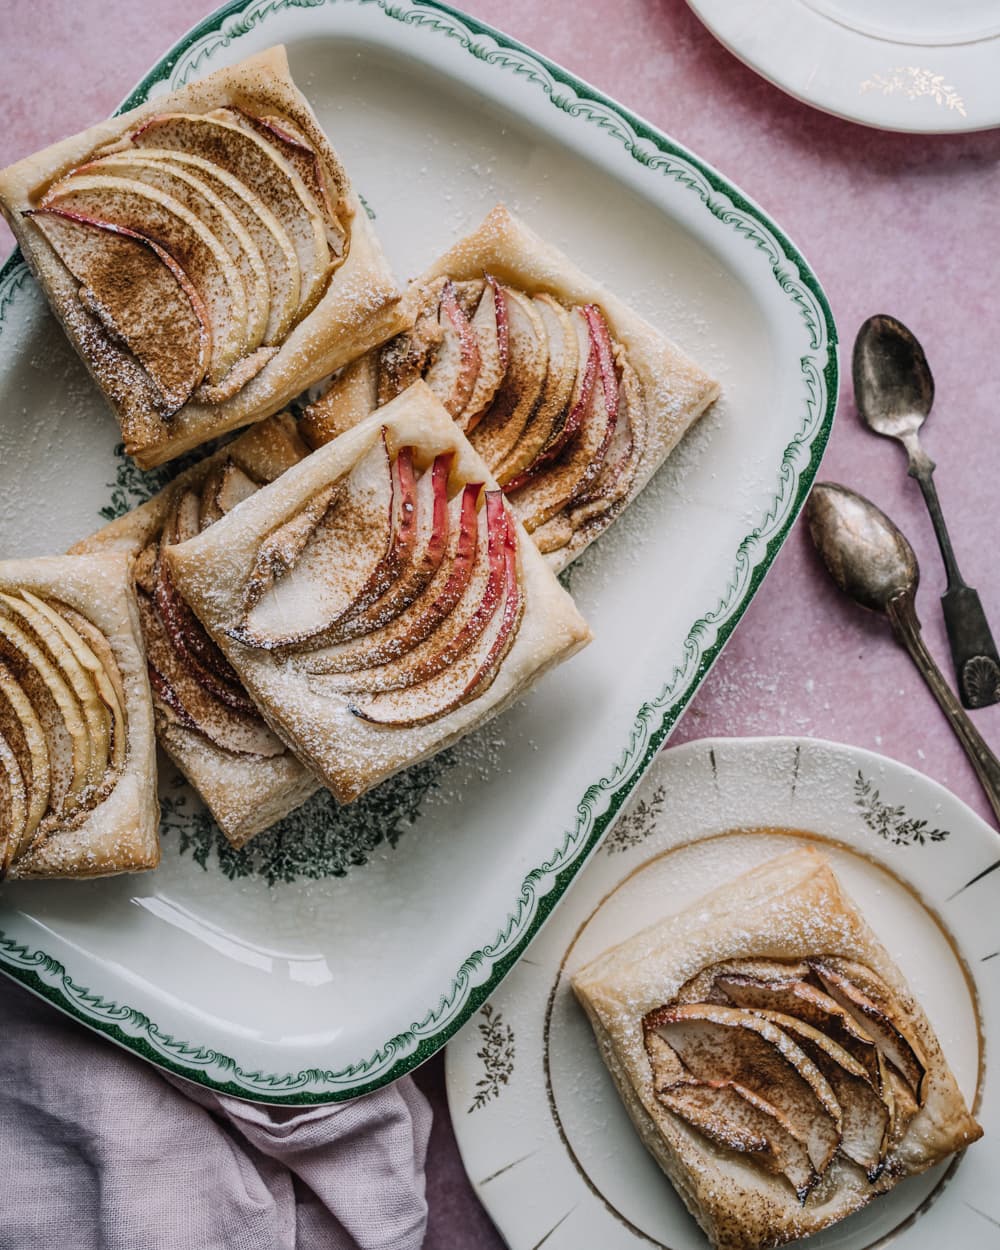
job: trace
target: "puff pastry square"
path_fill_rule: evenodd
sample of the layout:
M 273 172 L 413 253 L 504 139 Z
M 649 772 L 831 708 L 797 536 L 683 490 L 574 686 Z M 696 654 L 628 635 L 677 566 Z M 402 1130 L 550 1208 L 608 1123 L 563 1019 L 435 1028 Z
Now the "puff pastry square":
M 127 450 L 143 468 L 157 465 L 213 437 L 276 413 L 302 390 L 397 331 L 404 323 L 396 285 L 356 193 L 313 113 L 289 75 L 286 52 L 280 45 L 68 138 L 0 172 L 0 204 L 33 271 L 70 339 L 119 419 Z
M 918 1174 L 981 1137 L 927 1017 L 896 966 L 848 897 L 823 856 L 807 847 L 776 858 L 605 953 L 575 975 L 572 985 L 593 1026 L 599 1047 L 639 1134 L 713 1244 L 721 1250 L 760 1250 L 817 1232 L 861 1208 L 908 1176 Z
M 501 206 L 410 285 L 405 298 L 412 327 L 341 374 L 307 412 L 302 430 L 315 443 L 342 431 L 420 376 L 428 382 L 504 488 L 515 512 L 556 571 L 568 564 L 630 504 L 686 431 L 719 394 L 718 384 L 623 302 Z
M 546 669 L 569 656 L 590 639 L 588 627 L 521 527 L 514 521 L 493 478 L 428 388 L 419 382 L 385 407 L 316 452 L 206 531 L 165 551 L 173 579 L 226 656 L 271 725 L 342 802 L 351 801 L 389 775 L 442 749 L 508 704 Z
M 161 559 L 161 546 L 175 538 L 178 520 L 194 532 L 206 527 L 309 454 L 290 415 L 284 414 L 262 421 L 223 448 L 183 472 L 153 498 L 74 546 L 73 552 L 121 551 L 136 556 L 137 594 L 152 683 L 157 740 L 203 798 L 227 839 L 237 848 L 295 808 L 319 788 L 314 776 L 266 726 L 229 666 L 171 586 Z
M 0 561 L 0 866 L 9 878 L 93 877 L 156 867 L 160 857 L 153 718 L 132 580 L 132 560 L 125 553 Z

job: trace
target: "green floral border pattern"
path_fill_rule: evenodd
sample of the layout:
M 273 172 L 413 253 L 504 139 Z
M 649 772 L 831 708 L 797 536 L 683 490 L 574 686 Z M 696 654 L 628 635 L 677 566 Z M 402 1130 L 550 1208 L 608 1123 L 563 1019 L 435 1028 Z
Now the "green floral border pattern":
M 588 788 L 577 807 L 577 822 L 548 859 L 525 877 L 517 909 L 492 943 L 466 958 L 439 1004 L 369 1057 L 336 1072 L 313 1069 L 281 1075 L 242 1070 L 232 1057 L 167 1036 L 142 1012 L 107 1001 L 76 984 L 59 962 L 41 951 L 30 951 L 0 931 L 0 963 L 10 975 L 72 1015 L 149 1060 L 218 1091 L 280 1103 L 317 1103 L 353 1098 L 389 1083 L 427 1059 L 479 1008 L 512 967 L 601 838 L 741 618 L 805 500 L 829 437 L 837 395 L 836 333 L 829 307 L 811 270 L 792 243 L 720 175 L 627 110 L 552 63 L 488 27 L 433 0 L 249 0 L 233 0 L 190 32 L 145 78 L 122 106 L 123 110 L 143 101 L 153 87 L 167 79 L 172 87 L 186 80 L 211 56 L 279 12 L 347 2 L 378 7 L 388 18 L 453 38 L 478 60 L 505 67 L 541 89 L 553 106 L 598 126 L 624 145 L 632 159 L 692 190 L 714 216 L 764 253 L 781 290 L 797 305 L 809 335 L 809 352 L 801 357 L 805 415 L 782 459 L 779 490 L 764 519 L 738 547 L 735 571 L 719 604 L 693 625 L 684 646 L 684 658 L 658 696 L 640 707 L 627 746 L 609 775 Z M 0 315 L 26 276 L 23 262 L 15 252 L 0 272 Z

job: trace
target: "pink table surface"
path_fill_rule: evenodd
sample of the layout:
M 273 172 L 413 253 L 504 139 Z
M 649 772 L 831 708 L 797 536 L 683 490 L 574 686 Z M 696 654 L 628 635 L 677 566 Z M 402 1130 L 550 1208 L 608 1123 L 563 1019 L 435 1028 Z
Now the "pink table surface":
M 891 311 L 912 326 L 928 352 L 938 386 L 936 410 L 926 439 L 965 575 L 978 588 L 1000 635 L 1000 506 L 1000 414 L 993 382 L 1000 318 L 995 227 L 1000 189 L 1000 131 L 950 137 L 892 135 L 841 122 L 791 100 L 749 71 L 713 40 L 681 0 L 548 0 L 470 0 L 467 8 L 620 100 L 721 169 L 773 215 L 811 260 L 829 295 L 849 366 L 850 345 L 861 321 L 873 312 Z M 844 602 L 818 568 L 803 525 L 798 524 L 737 632 L 684 718 L 673 741 L 711 735 L 797 734 L 841 740 L 884 752 L 928 773 L 989 818 L 973 773 L 936 706 L 882 623 Z M 4 6 L 0 84 L 0 167 L 109 113 L 162 51 L 206 13 L 203 0 L 162 0 L 155 7 L 121 0 L 35 0 Z M 898 448 L 861 430 L 846 379 L 837 423 L 820 476 L 850 484 L 879 502 L 909 536 L 925 566 L 919 604 L 931 650 L 949 671 L 938 597 L 945 584 L 932 530 Z M 449 1122 L 440 1056 L 423 1067 L 417 1079 L 433 1101 L 436 1117 L 428 1170 L 430 1221 L 426 1250 L 495 1250 L 503 1245 L 465 1180 Z M 975 714 L 983 734 L 1000 744 L 999 707 Z M 0 253 L 10 245 L 10 235 L 0 231 Z

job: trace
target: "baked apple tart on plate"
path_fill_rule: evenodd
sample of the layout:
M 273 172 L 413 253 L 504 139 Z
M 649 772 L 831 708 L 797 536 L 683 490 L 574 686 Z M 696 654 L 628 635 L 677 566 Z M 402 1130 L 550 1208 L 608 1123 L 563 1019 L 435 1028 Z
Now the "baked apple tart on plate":
M 398 291 L 355 190 L 308 104 L 290 78 L 285 50 L 279 45 L 60 142 L 0 172 L 0 206 L 59 320 L 120 421 L 126 449 L 143 468 L 157 465 L 226 431 L 275 413 L 300 391 L 402 327 Z

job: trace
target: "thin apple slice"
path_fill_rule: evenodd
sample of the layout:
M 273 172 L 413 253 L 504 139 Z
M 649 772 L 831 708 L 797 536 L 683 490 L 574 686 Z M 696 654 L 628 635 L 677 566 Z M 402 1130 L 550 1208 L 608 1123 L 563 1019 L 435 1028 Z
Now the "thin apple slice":
M 888 1150 L 891 1121 L 891 1108 L 875 1089 L 866 1068 L 824 1032 L 795 1017 L 776 1012 L 766 1012 L 765 1016 L 786 1033 L 804 1052 L 828 1081 L 841 1110 L 842 1118 L 840 1150 L 845 1156 L 865 1169 L 868 1180 L 874 1182 L 883 1171 Z
M 416 648 L 435 633 L 456 609 L 465 594 L 477 562 L 480 522 L 477 506 L 482 484 L 470 484 L 450 503 L 448 528 L 453 537 L 448 552 L 424 593 L 409 609 L 384 628 L 364 637 L 314 651 L 303 657 L 303 668 L 312 673 L 329 675 L 351 673 L 357 670 L 387 665 Z M 483 530 L 485 542 L 485 515 L 484 511 Z
M 88 785 L 91 768 L 91 742 L 80 706 L 73 691 L 61 671 L 38 642 L 4 607 L 0 604 L 0 653 L 24 689 L 37 713 L 45 731 L 52 771 L 52 790 L 50 809 L 67 811 L 78 805 Z
M 119 771 L 125 762 L 127 739 L 124 708 L 120 694 L 121 684 L 112 680 L 109 663 L 117 673 L 117 666 L 109 647 L 105 649 L 103 658 L 99 658 L 90 643 L 72 623 L 70 616 L 25 589 L 21 591 L 21 596 L 59 635 L 88 679 L 106 712 L 101 724 L 107 722 L 110 739 L 106 755 L 106 765 Z
M 513 505 L 530 533 L 559 513 L 586 490 L 599 474 L 617 423 L 618 407 L 618 385 L 607 329 L 600 312 L 591 304 L 581 310 L 588 323 L 596 359 L 598 376 L 594 381 L 579 429 L 556 459 L 551 462 L 518 493 Z
M 47 614 L 38 607 L 39 601 L 23 591 L 21 597 L 0 593 L 0 600 L 9 614 L 38 640 L 56 665 L 73 693 L 82 714 L 89 745 L 88 757 L 87 784 L 96 787 L 102 782 L 109 766 L 112 724 L 109 711 L 100 698 L 91 673 L 85 668 Z
M 39 207 L 119 227 L 156 241 L 183 270 L 200 295 L 208 312 L 212 337 L 212 352 L 207 376 L 212 385 L 218 384 L 241 356 L 250 349 L 248 305 L 241 275 L 227 251 L 211 230 L 177 199 L 146 183 L 104 174 L 73 174 L 50 188 Z
M 455 417 L 460 428 L 467 432 L 476 426 L 492 403 L 506 374 L 509 360 L 509 332 L 506 301 L 501 286 L 492 275 L 486 273 L 483 288 L 469 325 L 477 340 L 480 363 L 474 386 L 463 411 Z
M 504 484 L 509 497 L 531 485 L 545 473 L 550 465 L 579 432 L 598 386 L 599 370 L 597 353 L 588 322 L 581 309 L 575 308 L 571 315 L 577 347 L 576 375 L 571 400 L 564 417 L 558 418 L 553 432 L 531 464 Z
M 320 208 L 297 172 L 278 149 L 261 135 L 233 121 L 224 109 L 205 114 L 167 113 L 148 119 L 130 138 L 135 146 L 174 149 L 202 157 L 244 183 L 271 211 L 281 224 L 295 248 L 300 272 L 300 300 L 296 315 L 301 320 L 323 295 L 331 269 L 325 226 Z
M 343 686 L 351 691 L 372 693 L 392 691 L 428 682 L 451 667 L 483 636 L 497 612 L 506 592 L 507 556 L 509 521 L 501 492 L 486 491 L 484 515 L 486 527 L 485 540 L 478 545 L 484 554 L 482 574 L 472 577 L 462 603 L 455 608 L 446 624 L 422 646 L 412 651 L 396 664 L 367 670 L 346 679 Z
M 51 605 L 55 610 L 84 641 L 100 665 L 104 676 L 97 679 L 98 693 L 108 707 L 112 718 L 111 762 L 114 770 L 120 770 L 124 765 L 127 754 L 127 723 L 125 690 L 117 660 L 108 639 L 85 617 L 61 601 L 54 601 Z
M 803 1051 L 782 1030 L 760 1015 L 742 1009 L 702 1003 L 662 1007 L 643 1018 L 644 1033 L 655 1032 L 669 1044 L 690 1074 L 700 1080 L 734 1082 L 768 1099 L 795 1128 L 796 1136 L 806 1143 L 810 1161 L 819 1176 L 826 1171 L 840 1143 L 842 1122 L 841 1110 L 828 1081 Z
M 544 323 L 533 301 L 520 291 L 507 287 L 502 287 L 508 326 L 508 367 L 492 404 L 479 421 L 468 428 L 470 441 L 492 470 L 496 470 L 511 456 L 540 400 L 548 373 L 548 338 Z
M 703 1080 L 687 1077 L 655 1090 L 657 1099 L 669 1110 L 718 1145 L 742 1155 L 772 1174 L 785 1176 L 803 1204 L 820 1179 L 810 1160 L 806 1145 L 797 1134 L 796 1128 L 773 1103 L 754 1091 L 730 1081 Z
M 544 385 L 538 402 L 517 442 L 495 471 L 495 475 L 502 486 L 514 480 L 534 463 L 544 449 L 552 443 L 563 426 L 571 409 L 576 381 L 581 365 L 581 349 L 577 339 L 576 318 L 554 298 L 544 293 L 534 297 L 533 302 L 545 329 L 548 364 Z M 589 328 L 581 322 L 585 353 L 589 355 Z
M 146 372 L 155 388 L 160 416 L 166 420 L 185 404 L 206 375 L 212 352 L 212 334 L 207 306 L 179 264 L 157 243 L 126 228 L 52 210 L 37 210 L 31 216 L 72 276 L 81 283 L 81 301 L 113 337 L 127 348 Z
M 28 789 L 18 761 L 13 749 L 4 737 L 0 734 L 0 882 L 5 878 L 15 858 L 24 838 L 28 815 Z
M 341 678 L 328 680 L 328 689 L 351 693 L 379 693 L 425 682 L 447 668 L 482 635 L 499 606 L 504 592 L 507 519 L 500 492 L 486 492 L 484 507 L 481 512 L 476 546 L 479 554 L 461 598 L 444 622 L 419 646 L 410 650 L 396 662 L 377 666 L 365 665 Z
M 569 523 L 575 531 L 596 518 L 615 514 L 627 501 L 646 447 L 648 424 L 642 388 L 638 376 L 623 353 L 619 352 L 616 356 L 621 377 L 618 419 L 601 471 L 590 487 L 577 496 L 569 510 Z
M 294 646 L 334 628 L 350 613 L 373 601 L 372 590 L 381 584 L 392 561 L 394 532 L 393 475 L 384 428 L 380 437 L 342 482 L 319 493 L 319 506 L 311 511 L 308 506 L 263 542 L 245 591 L 246 608 L 240 625 L 231 631 L 234 638 L 246 645 L 266 649 Z
M 449 278 L 442 286 L 437 317 L 441 328 L 441 340 L 433 360 L 424 375 L 424 380 L 453 418 L 458 417 L 465 409 L 473 392 L 480 369 L 480 353 L 477 337 L 457 297 L 454 283 Z
M 332 253 L 339 261 L 345 257 L 348 249 L 348 231 L 340 215 L 345 209 L 346 176 L 342 176 L 340 187 L 331 188 L 331 176 L 320 154 L 297 126 L 287 118 L 271 114 L 258 115 L 233 107 L 229 111 L 254 128 L 275 144 L 297 171 L 315 199 L 326 220 L 326 237 Z
M 254 350 L 264 342 L 270 316 L 271 289 L 263 257 L 254 237 L 211 184 L 180 164 L 149 159 L 141 152 L 126 150 L 105 155 L 77 168 L 73 175 L 105 174 L 147 183 L 180 202 L 203 223 L 226 249 L 240 274 L 248 305 L 247 353 Z
M 334 439 L 372 413 L 378 405 L 377 390 L 378 357 L 376 352 L 369 352 L 347 365 L 333 381 L 321 397 L 306 408 L 300 423 L 300 431 L 311 448 L 315 449 Z
M 824 1033 L 849 1053 L 864 1069 L 873 1083 L 877 1081 L 879 1072 L 878 1055 L 874 1040 L 845 1008 L 828 994 L 794 975 L 783 975 L 783 968 L 772 977 L 729 971 L 715 978 L 714 985 L 735 1006 L 757 1011 L 782 1013 L 799 1019 Z
M 926 1073 L 926 1063 L 919 1043 L 905 1034 L 896 1022 L 901 1014 L 892 991 L 867 968 L 848 960 L 826 958 L 821 960 L 809 960 L 810 966 L 828 994 L 850 1013 L 866 1033 L 872 1037 L 879 1049 L 905 1081 L 919 1105 L 923 1105 L 923 1084 Z
M 174 712 L 176 719 L 187 728 L 197 732 L 221 749 L 235 755 L 272 758 L 284 753 L 286 748 L 264 723 L 258 713 L 243 714 L 213 698 L 186 668 L 175 650 L 152 601 L 141 591 L 137 597 L 151 678 L 155 692 L 165 707 Z
M 188 170 L 211 187 L 249 232 L 263 259 L 270 289 L 270 311 L 264 341 L 267 346 L 281 343 L 297 318 L 300 301 L 301 275 L 296 251 L 285 229 L 264 202 L 239 179 L 201 156 L 175 150 L 144 147 L 141 152 L 143 160 Z M 127 158 L 134 150 L 126 147 L 124 154 Z
M 13 852 L 15 856 L 25 849 L 49 807 L 52 780 L 48 746 L 42 724 L 26 692 L 5 664 L 0 663 L 0 740 L 6 739 L 14 753 L 27 787 L 27 809 L 19 847 L 15 846 Z
M 353 700 L 349 705 L 351 712 L 363 720 L 388 727 L 414 727 L 440 718 L 482 694 L 491 686 L 516 638 L 523 613 L 523 598 L 519 581 L 516 530 L 504 507 L 503 514 L 506 523 L 505 556 L 505 579 L 502 610 L 493 612 L 489 627 L 474 645 L 467 648 L 451 666 L 424 683 Z
M 223 468 L 223 462 L 212 466 L 206 475 L 199 493 L 199 532 L 203 531 L 222 517 L 223 513 L 217 502 L 216 496 L 222 480 Z
M 412 474 L 401 497 L 404 510 L 408 494 L 413 496 L 409 523 L 405 529 L 397 524 L 396 543 L 399 548 L 400 573 L 386 591 L 367 608 L 351 616 L 340 631 L 344 639 L 369 635 L 388 626 L 421 595 L 442 563 L 448 547 L 448 483 L 455 452 L 446 452 L 437 456 L 429 469 L 422 474 L 414 487 Z M 410 457 L 412 449 L 400 450 L 399 459 L 406 452 Z

